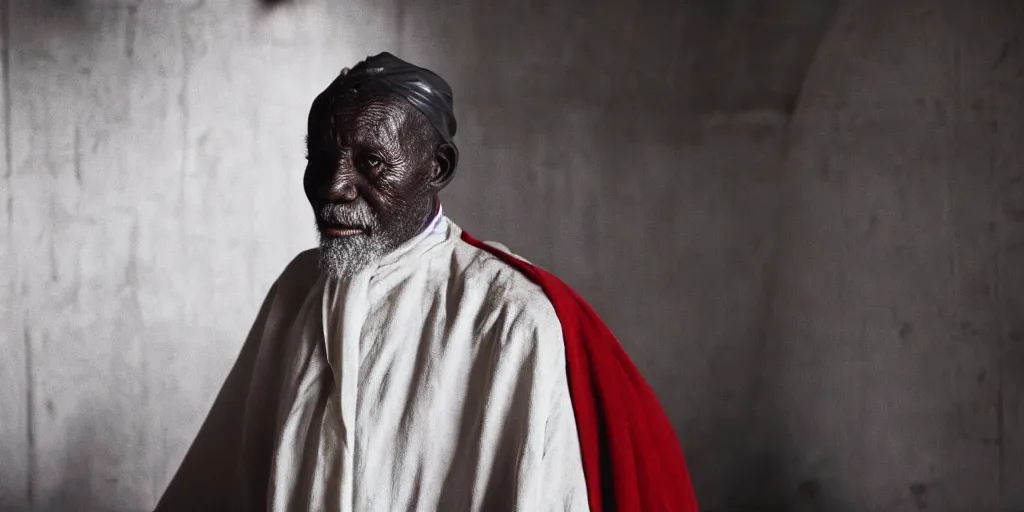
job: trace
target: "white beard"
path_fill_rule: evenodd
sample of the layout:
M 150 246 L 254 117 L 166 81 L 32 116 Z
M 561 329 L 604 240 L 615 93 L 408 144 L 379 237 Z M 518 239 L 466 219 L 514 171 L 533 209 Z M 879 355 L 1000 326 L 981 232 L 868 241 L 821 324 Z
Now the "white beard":
M 348 279 L 366 268 L 371 264 L 378 261 L 392 249 L 387 242 L 381 236 L 356 235 L 343 238 L 326 237 L 320 234 L 319 263 L 321 270 L 330 276 L 340 279 Z
M 332 237 L 326 236 L 318 230 L 320 240 L 319 253 L 319 264 L 321 271 L 335 278 L 345 280 L 362 271 L 399 247 L 404 241 L 414 236 L 415 232 L 405 233 L 402 226 L 382 226 L 364 201 L 350 206 L 342 207 L 328 205 L 321 209 L 320 217 L 330 222 L 362 227 L 371 234 L 360 234 L 344 237 Z

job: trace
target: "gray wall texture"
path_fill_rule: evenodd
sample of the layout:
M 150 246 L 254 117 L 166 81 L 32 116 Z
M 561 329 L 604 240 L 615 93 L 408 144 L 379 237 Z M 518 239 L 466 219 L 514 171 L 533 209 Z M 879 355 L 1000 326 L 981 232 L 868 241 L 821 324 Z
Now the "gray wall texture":
M 156 503 L 203 419 L 271 282 L 294 254 L 316 242 L 301 188 L 304 120 L 309 103 L 342 67 L 383 49 L 441 72 L 454 86 L 463 160 L 444 202 L 450 216 L 480 238 L 496 240 L 560 275 L 595 305 L 657 391 L 683 443 L 704 511 L 785 510 L 803 511 L 1024 510 L 1024 40 L 1024 4 L 1018 0 L 821 0 L 593 1 L 295 0 L 270 6 L 255 0 L 2 0 L 0 134 L 0 510 L 147 510 Z

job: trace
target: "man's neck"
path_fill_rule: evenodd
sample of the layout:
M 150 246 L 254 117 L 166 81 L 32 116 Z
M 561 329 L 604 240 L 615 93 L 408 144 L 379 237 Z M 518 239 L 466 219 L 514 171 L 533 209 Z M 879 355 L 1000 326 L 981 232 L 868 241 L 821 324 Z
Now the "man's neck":
M 421 232 L 429 227 L 440 211 L 441 205 L 439 199 L 436 195 L 431 198 L 431 208 L 429 209 L 430 213 L 423 222 L 420 228 L 420 232 Z

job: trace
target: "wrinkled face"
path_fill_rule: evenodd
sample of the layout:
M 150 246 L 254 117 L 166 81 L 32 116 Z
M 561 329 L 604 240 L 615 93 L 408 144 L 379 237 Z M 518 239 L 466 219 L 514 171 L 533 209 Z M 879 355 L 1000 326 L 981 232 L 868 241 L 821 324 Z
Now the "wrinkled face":
M 314 101 L 309 117 L 307 141 L 308 161 L 304 178 L 304 189 L 313 209 L 320 238 L 320 261 L 322 270 L 336 277 L 348 277 L 392 251 L 419 232 L 433 212 L 437 193 L 446 183 L 451 171 L 439 147 L 440 139 L 425 117 L 401 97 L 375 94 L 364 97 L 345 97 L 333 84 Z

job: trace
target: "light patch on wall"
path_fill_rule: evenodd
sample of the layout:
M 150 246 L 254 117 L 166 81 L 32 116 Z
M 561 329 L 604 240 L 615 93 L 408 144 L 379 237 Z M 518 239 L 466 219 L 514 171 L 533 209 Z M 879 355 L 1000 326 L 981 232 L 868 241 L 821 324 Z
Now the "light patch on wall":
M 325 29 L 327 25 L 321 22 L 329 17 L 323 3 L 292 0 L 258 0 L 259 12 L 255 13 L 255 22 L 253 26 L 253 37 L 258 41 L 280 47 L 291 47 L 317 41 L 322 41 L 325 37 Z
M 105 6 L 139 7 L 145 0 L 49 0 L 55 3 L 70 5 L 71 4 L 77 4 Z M 203 0 L 162 0 L 158 3 L 168 6 L 189 7 L 196 7 L 202 4 Z

